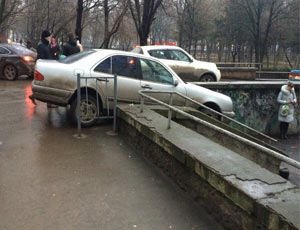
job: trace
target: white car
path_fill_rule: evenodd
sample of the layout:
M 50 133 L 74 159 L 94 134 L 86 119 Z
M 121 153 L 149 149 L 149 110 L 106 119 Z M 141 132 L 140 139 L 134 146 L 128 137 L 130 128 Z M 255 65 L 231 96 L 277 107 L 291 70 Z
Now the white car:
M 71 114 L 76 122 L 77 92 L 77 73 L 81 73 L 83 77 L 95 77 L 100 78 L 117 74 L 117 93 L 119 102 L 134 103 L 140 103 L 140 98 L 138 91 L 143 89 L 154 90 L 162 90 L 179 92 L 224 114 L 232 117 L 234 116 L 233 107 L 231 99 L 227 96 L 193 84 L 183 82 L 172 69 L 165 65 L 155 58 L 129 52 L 110 50 L 98 50 L 94 49 L 72 55 L 64 59 L 58 61 L 54 60 L 38 60 L 35 69 L 34 79 L 32 83 L 32 89 L 34 98 L 41 101 L 63 106 L 71 105 Z M 109 78 L 108 82 L 90 79 L 86 81 L 81 79 L 81 84 L 84 89 L 81 90 L 81 120 L 83 126 L 90 126 L 96 122 L 97 116 L 108 108 L 113 108 L 113 90 L 114 80 Z M 199 109 L 199 107 L 194 104 L 187 103 L 185 99 L 175 96 L 172 104 L 182 106 L 189 105 Z M 169 102 L 169 95 L 163 94 L 155 95 L 155 97 L 165 102 Z M 99 109 L 96 108 L 99 103 Z
M 188 81 L 220 81 L 221 77 L 221 74 L 215 63 L 200 61 L 195 59 L 184 50 L 180 47 L 172 46 L 159 45 L 157 46 L 145 46 L 137 47 L 130 52 L 132 52 L 146 55 L 147 56 L 152 56 L 157 58 L 161 60 L 165 64 L 171 67 L 183 80 Z

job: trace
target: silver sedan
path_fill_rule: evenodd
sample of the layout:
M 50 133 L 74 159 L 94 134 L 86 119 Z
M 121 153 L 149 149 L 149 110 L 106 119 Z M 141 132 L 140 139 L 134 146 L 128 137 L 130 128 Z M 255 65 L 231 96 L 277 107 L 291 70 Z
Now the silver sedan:
M 227 96 L 193 84 L 183 82 L 173 70 L 155 58 L 133 53 L 113 50 L 100 50 L 94 49 L 79 53 L 58 61 L 54 60 L 38 60 L 35 68 L 34 79 L 32 86 L 33 96 L 38 100 L 62 106 L 71 105 L 71 113 L 75 122 L 77 119 L 76 115 L 77 99 L 77 80 L 76 76 L 78 72 L 84 77 L 94 77 L 96 78 L 111 77 L 115 74 L 117 75 L 118 83 L 117 93 L 119 102 L 134 103 L 139 103 L 140 99 L 138 91 L 144 89 L 155 90 L 176 91 L 212 108 L 230 117 L 234 117 L 233 107 L 231 99 Z M 81 120 L 83 126 L 92 126 L 97 120 L 97 115 L 103 113 L 108 108 L 112 108 L 113 94 L 113 80 L 105 81 L 83 81 L 85 89 L 81 91 Z M 174 97 L 173 105 L 187 106 L 192 106 L 183 98 L 179 97 Z M 169 99 L 168 95 L 160 94 L 155 97 L 167 103 Z M 93 110 L 89 111 L 82 109 L 88 105 Z

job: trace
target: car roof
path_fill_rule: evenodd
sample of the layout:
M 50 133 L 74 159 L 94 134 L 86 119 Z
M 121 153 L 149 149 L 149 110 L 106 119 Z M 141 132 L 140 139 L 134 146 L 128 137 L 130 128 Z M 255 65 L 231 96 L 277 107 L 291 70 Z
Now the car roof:
M 149 46 L 141 46 L 139 47 L 143 49 L 144 50 L 148 50 L 146 51 L 150 50 L 154 50 L 167 49 L 176 49 L 180 50 L 179 49 L 181 50 L 181 48 L 177 46 L 163 45 L 151 45 Z
M 156 61 L 158 60 L 154 57 L 149 57 L 142 54 L 135 53 L 127 51 L 116 50 L 108 49 L 92 49 L 96 51 L 93 55 L 94 56 L 98 56 L 96 57 L 100 58 L 112 55 L 125 55 L 138 57 L 140 58 L 156 60 Z

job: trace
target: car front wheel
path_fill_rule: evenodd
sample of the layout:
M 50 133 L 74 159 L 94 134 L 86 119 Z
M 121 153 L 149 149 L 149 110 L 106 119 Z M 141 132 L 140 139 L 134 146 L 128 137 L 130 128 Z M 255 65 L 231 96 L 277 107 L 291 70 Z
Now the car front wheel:
M 81 123 L 82 127 L 89 127 L 95 124 L 97 120 L 98 115 L 101 108 L 97 108 L 97 102 L 95 98 L 95 97 L 90 95 L 86 96 L 86 94 L 82 94 L 81 96 L 80 109 L 80 115 Z M 75 98 L 72 103 L 71 106 L 71 113 L 73 120 L 77 122 L 77 98 Z
M 17 77 L 17 69 L 15 68 L 16 67 L 10 64 L 9 64 L 5 66 L 3 70 L 4 77 L 8 80 L 12 81 L 16 79 Z
M 217 114 L 212 111 L 201 107 L 200 109 L 199 107 L 199 111 L 207 115 L 208 116 L 217 120 L 221 120 L 221 116 Z M 212 109 L 217 112 L 221 112 L 220 111 L 219 107 L 216 104 L 210 103 L 204 105 L 208 107 L 211 109 Z
M 204 74 L 204 75 L 200 77 L 200 81 L 203 82 L 210 82 L 215 81 L 215 78 L 210 74 Z

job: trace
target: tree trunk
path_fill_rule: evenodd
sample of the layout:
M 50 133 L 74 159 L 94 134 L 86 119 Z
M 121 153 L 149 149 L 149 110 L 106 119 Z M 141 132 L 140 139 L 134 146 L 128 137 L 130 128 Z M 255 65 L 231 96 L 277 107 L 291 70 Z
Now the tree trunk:
M 75 34 L 80 42 L 81 42 L 82 30 L 81 24 L 82 22 L 83 6 L 83 0 L 78 0 L 77 5 L 77 12 L 76 25 Z
M 1 0 L 0 11 L 0 28 L 2 24 L 4 19 L 4 13 L 6 5 L 6 0 Z
M 104 41 L 101 48 L 107 49 L 109 45 L 109 39 L 110 41 L 109 36 L 109 13 L 108 0 L 104 0 L 104 24 L 105 22 L 104 29 Z

